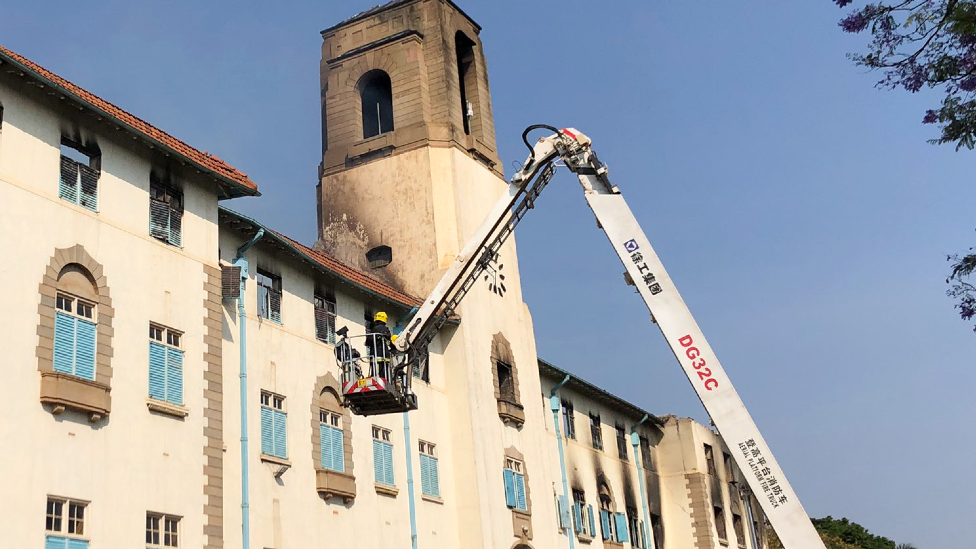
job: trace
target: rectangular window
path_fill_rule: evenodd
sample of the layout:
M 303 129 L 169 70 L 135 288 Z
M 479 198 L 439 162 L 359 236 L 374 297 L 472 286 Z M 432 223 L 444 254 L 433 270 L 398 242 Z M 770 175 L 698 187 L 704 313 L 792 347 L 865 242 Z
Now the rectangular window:
M 562 415 L 564 435 L 567 439 L 576 439 L 575 427 L 574 410 L 572 403 L 567 400 L 562 400 Z
M 261 270 L 258 270 L 256 278 L 257 280 L 258 302 L 258 316 L 280 324 L 282 322 L 281 311 L 281 278 Z
M 424 441 L 420 441 L 419 446 L 421 473 L 422 494 L 440 498 L 439 483 L 438 461 L 436 455 L 436 445 Z
M 286 413 L 284 409 L 284 403 L 285 397 L 265 391 L 261 391 L 261 453 L 283 459 L 287 459 Z
M 723 508 L 716 506 L 714 509 L 714 517 L 718 539 L 723 542 L 727 541 L 727 535 L 725 519 Z
M 85 527 L 87 503 L 68 499 L 48 497 L 47 501 L 45 521 L 45 549 L 87 549 L 90 543 L 86 538 L 86 531 Z
M 653 468 L 652 465 L 651 449 L 649 441 L 646 437 L 640 435 L 639 440 L 641 455 L 641 459 L 643 468 L 649 470 Z
M 620 425 L 615 425 L 618 456 L 621 460 L 628 461 L 627 442 L 627 438 L 625 428 Z
M 574 489 L 572 492 L 573 496 L 573 523 L 575 534 L 586 536 L 592 529 L 591 521 L 592 521 L 591 512 L 587 513 L 587 506 L 585 500 L 585 493 L 581 490 Z
M 72 375 L 89 380 L 95 380 L 95 361 L 97 334 L 97 325 L 93 320 L 95 316 L 95 304 L 66 294 L 58 293 L 56 300 L 56 313 L 54 334 L 53 367 L 55 371 Z
M 506 458 L 506 466 L 503 472 L 506 500 L 506 505 L 510 508 L 523 511 L 527 511 L 527 498 L 525 484 L 525 479 L 522 462 L 512 458 Z
M 704 444 L 704 453 L 706 461 L 707 467 L 707 473 L 714 476 L 717 476 L 717 473 L 714 460 L 713 450 L 711 445 Z
M 324 410 L 320 410 L 320 440 L 321 468 L 344 473 L 344 436 L 341 414 Z
M 182 236 L 183 194 L 157 180 L 151 174 L 150 181 L 150 235 L 153 237 L 178 247 L 182 247 Z
M 97 211 L 97 191 L 99 175 L 99 155 L 82 150 L 82 147 L 68 139 L 62 137 L 61 146 L 59 195 L 61 199 L 81 206 L 92 211 Z
M 166 548 L 169 547 L 175 548 L 179 547 L 179 527 L 180 517 L 168 515 L 152 513 L 147 513 L 146 520 L 146 544 L 148 549 Z
M 149 398 L 165 401 L 177 405 L 183 405 L 183 365 L 184 353 L 181 347 L 182 333 L 156 324 L 149 324 Z
M 651 535 L 653 536 L 655 547 L 659 549 L 664 547 L 664 538 L 665 540 L 662 517 L 659 515 L 651 513 L 650 517 L 651 521 Z
M 498 375 L 498 379 L 500 399 L 509 402 L 515 403 L 516 400 L 513 374 L 511 365 L 497 360 L 496 365 Z
M 626 511 L 626 516 L 629 529 L 631 543 L 635 548 L 642 549 L 644 546 L 642 541 L 643 537 L 641 522 L 636 508 L 628 507 Z
M 591 413 L 589 415 L 591 434 L 592 446 L 594 449 L 603 450 L 602 433 L 600 415 Z
M 730 454 L 723 452 L 723 460 L 726 477 L 726 482 L 731 482 L 735 480 L 732 458 Z
M 314 296 L 314 314 L 316 338 L 321 341 L 330 344 L 335 344 L 336 340 L 336 318 L 337 314 L 335 297 L 331 294 Z
M 372 426 L 373 445 L 374 467 L 374 481 L 379 484 L 389 485 L 391 486 L 395 484 L 393 461 L 393 446 L 391 440 L 391 431 L 382 427 Z
M 737 540 L 737 545 L 741 548 L 746 548 L 745 534 L 743 526 L 742 517 L 734 512 L 733 514 L 733 526 L 734 530 Z

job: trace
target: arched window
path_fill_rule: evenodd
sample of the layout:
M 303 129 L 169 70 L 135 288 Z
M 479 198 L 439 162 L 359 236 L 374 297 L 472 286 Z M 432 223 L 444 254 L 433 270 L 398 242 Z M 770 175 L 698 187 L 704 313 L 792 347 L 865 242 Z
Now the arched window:
M 79 264 L 69 264 L 64 267 L 59 274 L 57 286 L 53 357 L 53 371 L 69 374 L 85 379 L 95 380 L 95 368 L 97 329 L 97 314 L 98 292 L 90 273 Z
M 312 411 L 312 450 L 316 479 L 316 489 L 320 496 L 326 499 L 339 496 L 346 503 L 352 502 L 356 496 L 355 477 L 353 473 L 351 416 L 348 408 L 344 408 L 341 403 L 339 382 L 331 372 L 317 379 L 313 392 Z
M 455 35 L 455 45 L 462 114 L 464 134 L 471 135 L 471 124 L 477 105 L 476 80 L 474 66 L 474 42 L 459 30 Z
M 392 98 L 392 85 L 389 75 L 381 70 L 374 70 L 366 73 L 360 81 L 359 87 L 362 103 L 363 137 L 365 139 L 394 130 Z

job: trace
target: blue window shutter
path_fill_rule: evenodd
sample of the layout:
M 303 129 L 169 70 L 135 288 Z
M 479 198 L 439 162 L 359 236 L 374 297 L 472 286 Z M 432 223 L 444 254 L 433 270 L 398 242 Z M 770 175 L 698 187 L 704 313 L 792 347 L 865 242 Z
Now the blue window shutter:
M 176 246 L 182 247 L 182 210 L 172 210 L 171 208 L 169 219 L 170 218 L 169 238 L 168 242 Z
M 374 474 L 374 481 L 377 483 L 383 483 L 384 481 L 383 473 L 384 465 L 384 454 L 382 450 L 382 443 L 374 438 L 373 443 Z
M 329 432 L 329 427 L 323 424 L 320 424 L 320 457 L 321 467 L 324 469 L 332 469 L 332 438 Z
M 183 405 L 183 351 L 176 349 L 168 348 L 167 353 L 166 376 L 166 400 L 171 403 L 179 405 Z
M 430 495 L 429 479 L 430 473 L 429 474 L 428 460 L 429 456 L 421 453 L 419 458 L 420 464 L 420 468 L 421 482 L 422 494 Z
M 74 539 L 69 538 L 67 541 L 67 549 L 88 549 L 90 543 L 86 540 Z
M 274 410 L 274 455 L 281 458 L 287 458 L 287 443 L 286 420 L 287 415 L 282 410 Z
M 80 163 L 78 166 L 80 183 L 80 193 L 79 204 L 89 210 L 97 212 L 97 185 L 100 172 Z
M 77 204 L 78 200 L 78 164 L 69 158 L 62 156 L 60 158 L 60 172 L 59 197 L 65 200 Z
M 422 453 L 420 456 L 421 471 L 422 489 L 422 494 L 439 497 L 439 483 L 437 467 L 437 459 L 431 456 Z
M 150 341 L 149 348 L 149 398 L 164 400 L 166 396 L 166 348 L 161 344 Z
M 574 502 L 573 506 L 574 520 L 574 532 L 578 534 L 580 533 L 584 533 L 582 527 L 582 504 L 578 502 Z
M 510 469 L 503 469 L 503 475 L 505 494 L 506 505 L 510 508 L 516 508 L 515 476 L 515 472 Z
M 622 513 L 614 513 L 617 539 L 618 542 L 625 543 L 629 542 L 629 536 L 628 529 L 629 527 L 626 515 Z
M 274 451 L 274 429 L 273 410 L 267 407 L 261 406 L 261 453 L 268 455 L 273 455 Z
M 525 493 L 524 475 L 519 473 L 515 473 L 515 482 L 516 498 L 517 508 L 521 510 L 527 510 L 526 491 Z
M 330 427 L 331 431 L 332 447 L 332 461 L 333 469 L 338 472 L 344 472 L 344 435 L 342 430 L 334 427 Z
M 589 533 L 590 537 L 595 537 L 596 533 L 595 519 L 594 514 L 593 505 L 587 505 L 588 512 L 589 524 Z
M 391 485 L 395 484 L 394 470 L 393 465 L 393 448 L 391 444 L 383 444 L 385 457 L 384 461 L 386 482 Z
M 75 360 L 75 375 L 82 378 L 91 380 L 95 380 L 95 361 L 96 335 L 97 329 L 96 324 L 78 318 L 77 323 L 76 339 Z
M 434 457 L 429 457 L 429 463 L 430 481 L 431 495 L 439 497 L 440 496 L 439 487 L 439 481 L 438 460 Z
M 170 214 L 170 209 L 168 204 L 160 200 L 150 199 L 150 229 L 149 227 L 150 236 L 168 241 L 170 236 L 169 222 Z
M 55 323 L 54 356 L 53 367 L 55 371 L 70 374 L 74 374 L 74 362 L 75 328 L 78 319 L 57 311 Z
M 605 541 L 611 538 L 611 529 L 610 514 L 608 510 L 600 509 L 601 525 L 601 529 L 602 537 Z
M 45 549 L 66 549 L 67 545 L 67 539 L 63 537 L 56 536 L 52 536 L 48 535 L 45 540 Z

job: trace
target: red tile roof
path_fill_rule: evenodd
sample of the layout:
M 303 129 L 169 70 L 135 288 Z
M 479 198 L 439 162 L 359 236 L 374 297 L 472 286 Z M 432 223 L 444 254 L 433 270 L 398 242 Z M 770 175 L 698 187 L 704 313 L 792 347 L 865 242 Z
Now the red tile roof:
M 59 89 L 66 95 L 71 96 L 85 106 L 116 121 L 127 129 L 183 158 L 197 167 L 238 188 L 236 195 L 259 195 L 257 185 L 246 175 L 212 154 L 199 150 L 191 146 L 122 109 L 108 102 L 12 51 L 0 46 L 0 60 L 15 65 L 51 86 Z
M 306 246 L 274 230 L 269 230 L 274 235 L 297 249 L 302 253 L 326 269 L 349 281 L 387 298 L 396 301 L 409 307 L 420 306 L 423 300 L 405 293 L 374 277 L 355 268 L 342 263 L 335 258 L 325 253 Z

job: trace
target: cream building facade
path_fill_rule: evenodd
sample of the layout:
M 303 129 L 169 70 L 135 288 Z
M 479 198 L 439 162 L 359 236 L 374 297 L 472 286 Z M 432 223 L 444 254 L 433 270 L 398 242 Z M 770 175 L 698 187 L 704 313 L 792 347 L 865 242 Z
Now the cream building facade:
M 570 547 L 752 547 L 738 472 L 721 462 L 728 451 L 714 432 L 689 420 L 655 417 L 573 376 L 557 390 L 559 430 L 550 411 L 551 391 L 569 375 L 537 358 L 531 316 L 523 300 L 515 241 L 510 239 L 429 347 L 429 359 L 413 385 L 420 407 L 411 413 L 361 417 L 343 407 L 334 345 L 339 331 L 363 336 L 375 312 L 386 311 L 394 328 L 429 291 L 506 185 L 496 149 L 486 65 L 477 24 L 450 0 L 396 0 L 323 30 L 322 67 L 323 152 L 318 189 L 319 241 L 311 248 L 220 205 L 223 199 L 258 195 L 257 186 L 244 174 L 8 50 L 0 49 L 0 248 L 15 259 L 0 268 L 17 289 L 7 297 L 12 321 L 0 336 L 8 358 L 0 382 L 15 389 L 1 404 L 0 437 L 19 443 L 11 466 L 0 470 L 0 484 L 11 497 L 0 498 L 0 523 L 9 546 L 75 549 L 124 546 L 171 547 L 479 547 L 509 549 Z M 383 268 L 372 268 L 366 253 L 389 252 Z M 565 451 L 568 493 L 563 494 L 559 447 Z M 636 459 L 629 433 L 635 428 L 642 456 Z M 575 438 L 568 436 L 566 418 L 573 418 Z

